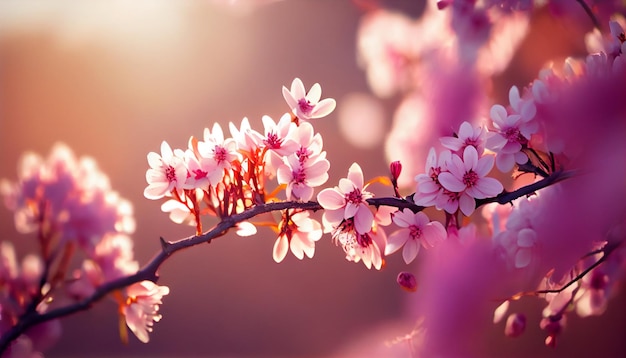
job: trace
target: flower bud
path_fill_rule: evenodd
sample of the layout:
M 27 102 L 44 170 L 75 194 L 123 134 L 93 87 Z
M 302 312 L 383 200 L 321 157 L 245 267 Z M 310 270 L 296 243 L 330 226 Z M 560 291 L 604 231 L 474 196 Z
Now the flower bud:
M 397 282 L 400 286 L 403 289 L 408 292 L 415 292 L 417 289 L 417 284 L 415 276 L 412 273 L 408 272 L 400 272 L 397 277 Z
M 400 161 L 395 161 L 390 164 L 390 170 L 393 182 L 396 182 L 400 175 L 402 170 L 402 166 Z
M 526 319 L 525 314 L 515 313 L 510 315 L 507 319 L 505 327 L 505 335 L 509 337 L 516 337 L 521 335 L 525 330 L 526 323 Z

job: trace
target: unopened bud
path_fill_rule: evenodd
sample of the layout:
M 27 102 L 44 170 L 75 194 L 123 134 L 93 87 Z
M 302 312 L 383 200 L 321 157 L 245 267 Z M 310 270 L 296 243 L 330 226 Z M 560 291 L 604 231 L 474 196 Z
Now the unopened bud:
M 509 337 L 516 337 L 521 335 L 525 330 L 526 322 L 526 318 L 524 314 L 515 313 L 510 315 L 507 319 L 505 327 L 505 335 Z
M 446 7 L 450 5 L 451 1 L 449 0 L 439 0 L 436 5 L 439 10 L 445 9 Z
M 397 282 L 400 286 L 403 289 L 408 292 L 415 292 L 417 289 L 417 282 L 415 277 L 412 273 L 408 272 L 400 272 L 397 277 Z
M 400 175 L 402 170 L 402 166 L 400 161 L 395 161 L 390 164 L 390 170 L 393 182 L 396 182 Z

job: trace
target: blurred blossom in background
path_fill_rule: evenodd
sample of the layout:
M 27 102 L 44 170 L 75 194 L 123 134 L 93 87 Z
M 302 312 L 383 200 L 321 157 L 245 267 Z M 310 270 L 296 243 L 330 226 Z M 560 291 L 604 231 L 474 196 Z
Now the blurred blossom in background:
M 344 176 L 352 162 L 360 163 L 366 179 L 388 174 L 388 162 L 401 159 L 405 169 L 400 181 L 410 191 L 414 175 L 422 171 L 428 151 L 440 135 L 448 134 L 464 121 L 478 121 L 478 114 L 495 101 L 504 102 L 511 84 L 524 85 L 533 79 L 546 60 L 584 52 L 583 34 L 590 29 L 587 22 L 579 26 L 554 22 L 542 14 L 534 15 L 532 24 L 521 18 L 497 24 L 486 50 L 475 55 L 479 65 L 475 76 L 459 76 L 466 69 L 451 61 L 446 81 L 433 81 L 430 64 L 421 62 L 423 54 L 440 50 L 442 62 L 450 60 L 449 29 L 440 29 L 436 17 L 420 18 L 422 12 L 436 12 L 422 1 L 276 0 L 150 1 L 146 0 L 42 1 L 0 0 L 0 178 L 15 178 L 15 166 L 24 150 L 47 154 L 55 142 L 64 141 L 77 156 L 90 155 L 110 178 L 112 188 L 133 204 L 136 226 L 134 234 L 135 259 L 144 264 L 160 249 L 158 237 L 174 240 L 194 234 L 192 228 L 170 222 L 158 203 L 144 199 L 146 156 L 164 141 L 182 149 L 191 135 L 198 137 L 216 121 L 224 127 L 247 116 L 255 129 L 262 130 L 261 116 L 268 115 L 277 120 L 288 110 L 280 91 L 298 76 L 306 84 L 321 83 L 324 97 L 337 98 L 337 111 L 314 125 L 322 135 L 331 166 L 329 184 Z M 233 234 L 175 255 L 162 266 L 160 283 L 172 289 L 161 309 L 164 318 L 154 327 L 149 345 L 132 338 L 127 346 L 120 342 L 115 305 L 105 299 L 88 312 L 62 319 L 62 337 L 46 357 L 123 356 L 149 357 L 220 356 L 408 356 L 407 340 L 421 340 L 413 307 L 422 296 L 405 291 L 396 286 L 397 272 L 408 270 L 399 254 L 389 258 L 380 273 L 346 261 L 343 252 L 332 244 L 328 234 L 317 244 L 314 259 L 300 261 L 289 255 L 280 265 L 271 258 L 275 234 L 261 229 L 257 235 L 243 238 Z M 476 322 L 475 351 L 497 356 L 568 356 L 613 355 L 625 352 L 626 312 L 623 293 L 610 302 L 605 316 L 585 318 L 572 317 L 556 351 L 545 348 L 538 327 L 539 317 L 528 317 L 527 334 L 514 341 L 503 335 L 504 326 Z M 3 208 L 0 212 L 0 239 L 14 239 L 19 258 L 32 249 L 15 230 L 11 213 Z M 376 58 L 369 52 L 382 42 L 377 36 L 391 36 L 398 50 Z M 415 272 L 422 265 L 448 271 L 442 262 L 418 260 L 409 270 Z M 489 268 L 480 267 L 466 279 L 492 274 Z M 450 88 L 463 87 L 462 97 L 448 97 Z M 494 82 L 484 83 L 478 74 L 496 75 Z M 540 312 L 541 302 L 529 302 L 531 312 Z M 387 188 L 372 185 L 371 190 L 390 195 Z M 516 45 L 524 55 L 512 57 Z M 406 62 L 408 53 L 417 62 Z

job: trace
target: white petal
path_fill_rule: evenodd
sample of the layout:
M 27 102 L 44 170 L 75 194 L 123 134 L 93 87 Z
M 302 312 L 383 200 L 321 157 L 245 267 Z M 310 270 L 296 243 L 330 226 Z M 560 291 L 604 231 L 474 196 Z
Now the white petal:
M 355 229 L 358 233 L 363 234 L 367 233 L 371 230 L 373 222 L 374 217 L 368 206 L 365 204 L 361 204 L 358 211 L 354 217 L 354 223 Z
M 349 169 L 348 175 L 347 178 L 359 189 L 363 189 L 364 184 L 363 173 L 360 166 L 356 163 L 353 163 Z
M 418 254 L 420 247 L 416 240 L 408 240 L 404 246 L 403 253 L 403 258 L 406 264 L 408 264 L 412 262 Z
M 313 118 L 321 118 L 326 116 L 333 112 L 336 107 L 336 102 L 334 99 L 328 98 L 319 102 L 315 107 L 311 113 L 310 117 Z
M 401 229 L 394 232 L 388 237 L 387 242 L 387 246 L 386 244 L 384 255 L 390 255 L 394 253 L 399 249 L 407 242 L 409 238 L 408 233 L 408 229 Z
M 321 191 L 317 196 L 317 200 L 322 207 L 327 210 L 336 210 L 342 208 L 346 205 L 345 197 L 333 188 L 328 188 Z
M 286 256 L 288 249 L 289 244 L 287 239 L 285 235 L 281 235 L 275 242 L 273 249 L 273 258 L 275 262 L 280 263 Z

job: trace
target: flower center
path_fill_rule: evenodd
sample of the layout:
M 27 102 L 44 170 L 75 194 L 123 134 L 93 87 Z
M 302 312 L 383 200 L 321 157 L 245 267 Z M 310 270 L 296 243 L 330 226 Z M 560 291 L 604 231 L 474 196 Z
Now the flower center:
M 475 185 L 478 181 L 479 177 L 477 173 L 472 170 L 469 170 L 471 171 L 465 173 L 462 180 L 466 187 L 471 187 Z
M 306 178 L 306 174 L 303 168 L 299 168 L 293 172 L 293 178 L 294 182 L 300 184 L 304 183 L 304 182 Z
M 527 143 L 527 139 L 520 133 L 519 128 L 515 127 L 511 127 L 511 128 L 506 129 L 504 133 L 503 133 L 508 142 L 514 142 L 518 143 L 523 144 L 523 145 Z
M 273 133 L 268 133 L 267 137 L 264 141 L 264 142 L 269 149 L 278 149 L 281 147 L 283 140 L 276 135 L 276 134 L 272 132 Z
M 310 102 L 304 98 L 303 98 L 298 101 L 298 105 L 301 112 L 308 116 L 311 112 L 314 107 Z
M 414 240 L 416 240 L 420 238 L 422 234 L 420 227 L 413 225 L 412 224 L 409 228 L 410 234 L 409 232 L 410 237 Z
M 363 197 L 361 191 L 358 189 L 356 189 L 346 195 L 345 197 L 347 201 L 352 203 L 357 204 L 361 203 L 363 201 Z
M 226 161 L 227 157 L 227 152 L 225 148 L 221 146 L 216 145 L 214 149 L 214 157 L 217 162 L 221 162 Z
M 300 162 L 303 162 L 309 158 L 309 152 L 307 148 L 305 147 L 300 147 L 300 148 L 296 153 L 297 156 Z
M 200 169 L 195 169 L 197 170 L 193 170 L 194 178 L 195 179 L 197 180 L 203 178 L 207 176 L 207 172 L 204 171 Z
M 366 234 L 357 234 L 357 235 L 356 239 L 358 244 L 362 247 L 367 247 L 371 245 L 372 241 L 370 235 Z
M 165 169 L 165 173 L 166 177 L 169 182 L 173 182 L 177 181 L 176 177 L 175 168 L 170 165 Z

